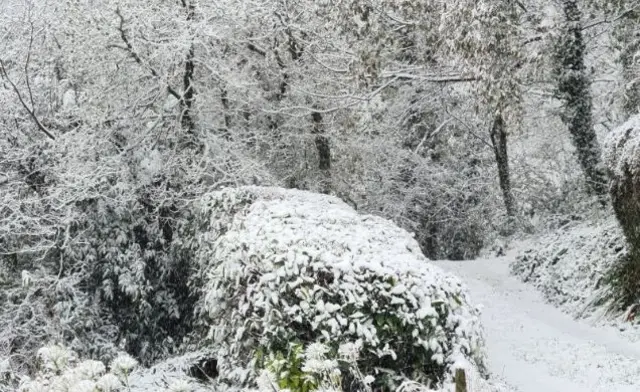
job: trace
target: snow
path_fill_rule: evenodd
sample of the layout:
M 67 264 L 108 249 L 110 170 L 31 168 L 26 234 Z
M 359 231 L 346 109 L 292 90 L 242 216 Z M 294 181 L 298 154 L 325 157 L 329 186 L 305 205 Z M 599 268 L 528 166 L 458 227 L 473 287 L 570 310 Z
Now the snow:
M 640 344 L 631 342 L 621 337 L 612 329 L 596 328 L 581 320 L 576 320 L 549 304 L 536 289 L 519 281 L 509 274 L 509 264 L 514 260 L 515 252 L 509 252 L 506 257 L 462 262 L 440 261 L 435 264 L 456 274 L 465 281 L 474 300 L 483 305 L 481 319 L 485 329 L 489 368 L 492 374 L 502 377 L 514 392 L 625 392 L 638 391 L 640 387 Z
M 594 219 L 584 222 L 570 224 L 563 228 L 519 243 L 513 251 L 511 270 L 513 274 L 538 290 L 547 302 L 573 317 L 584 319 L 584 321 L 634 342 L 640 341 L 640 327 L 636 324 L 632 324 L 626 320 L 626 313 L 614 310 L 621 305 L 612 302 L 616 297 L 609 292 L 606 274 L 626 252 L 624 237 L 614 217 L 603 219 Z
M 157 364 L 150 368 L 140 368 L 132 373 L 129 382 L 130 392 L 159 391 L 164 391 L 167 386 L 171 386 L 178 383 L 189 383 L 191 392 L 200 392 L 216 390 L 199 382 L 198 380 L 188 375 L 189 370 L 192 366 L 197 365 L 200 360 L 211 357 L 211 352 L 202 351 L 200 352 L 194 352 L 171 358 Z
M 205 214 L 211 213 L 209 224 L 212 230 L 203 236 L 198 257 L 201 271 L 209 271 L 204 287 L 203 316 L 211 320 L 211 335 L 217 343 L 229 346 L 229 353 L 240 353 L 236 358 L 228 355 L 219 364 L 221 373 L 232 379 L 242 380 L 253 375 L 238 370 L 253 354 L 243 352 L 254 335 L 271 346 L 303 337 L 341 343 L 360 340 L 365 346 L 365 352 L 378 358 L 390 355 L 393 359 L 406 357 L 439 365 L 450 365 L 461 352 L 476 365 L 483 367 L 482 332 L 477 313 L 459 280 L 429 263 L 412 235 L 386 219 L 360 214 L 335 197 L 294 190 L 276 188 L 244 187 L 217 192 L 202 198 L 202 208 Z M 404 334 L 386 332 L 391 327 L 383 321 L 388 313 L 404 325 Z M 296 330 L 290 325 L 310 326 L 305 332 Z
M 69 110 L 74 109 L 77 105 L 76 91 L 70 88 L 63 94 L 62 103 L 64 104 L 62 105 L 65 110 Z
M 606 295 L 605 275 L 625 252 L 625 242 L 622 233 L 614 218 L 568 224 L 560 229 L 530 239 L 520 247 L 511 266 L 512 272 L 525 282 L 530 283 L 540 291 L 547 301 L 575 317 L 583 317 L 596 316 L 601 309 L 594 306 L 594 304 L 603 302 Z
M 624 177 L 626 171 L 629 170 L 633 173 L 640 167 L 640 115 L 630 117 L 624 124 L 619 126 L 610 133 L 605 141 L 603 152 L 604 161 L 615 177 Z

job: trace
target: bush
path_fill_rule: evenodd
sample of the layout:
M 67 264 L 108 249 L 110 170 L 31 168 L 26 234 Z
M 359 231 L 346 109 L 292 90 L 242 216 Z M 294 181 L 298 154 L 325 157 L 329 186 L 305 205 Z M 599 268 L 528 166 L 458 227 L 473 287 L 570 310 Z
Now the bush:
M 137 361 L 126 354 L 122 354 L 115 358 L 108 368 L 101 362 L 92 360 L 79 361 L 76 353 L 60 345 L 50 345 L 39 349 L 36 361 L 40 367 L 34 379 L 24 376 L 20 381 L 17 390 L 21 392 L 115 392 L 129 390 L 129 379 L 132 372 L 138 365 Z
M 578 318 L 590 314 L 605 302 L 621 299 L 615 295 L 611 295 L 611 273 L 625 256 L 624 238 L 614 219 L 581 223 L 568 223 L 562 228 L 539 237 L 526 248 L 521 250 L 511 265 L 511 272 L 524 281 L 532 284 L 552 303 L 563 308 Z
M 8 152 L 0 157 L 0 171 L 7 182 L 0 189 L 0 285 L 0 357 L 10 356 L 11 366 L 25 373 L 33 373 L 35 352 L 43 343 L 52 340 L 58 341 L 84 357 L 109 361 L 114 358 L 116 346 L 121 346 L 145 365 L 176 353 L 184 337 L 190 332 L 195 299 L 187 286 L 192 258 L 191 239 L 195 235 L 186 224 L 191 221 L 191 203 L 203 191 L 223 184 L 250 181 L 263 173 L 246 160 L 228 151 L 228 143 L 213 136 L 203 139 L 203 151 L 167 129 L 167 138 L 157 142 L 155 131 L 129 127 L 131 145 L 114 143 L 115 132 L 81 128 L 58 137 L 55 143 L 46 141 L 17 143 L 10 148 L 0 139 L 0 150 Z M 21 274 L 32 277 L 31 285 L 21 285 Z
M 609 190 L 615 214 L 626 239 L 628 253 L 621 261 L 621 265 L 614 268 L 609 278 L 616 295 L 620 298 L 619 303 L 626 305 L 636 302 L 640 296 L 638 290 L 640 284 L 637 279 L 640 275 L 640 202 L 640 162 L 638 158 L 640 151 L 640 116 L 634 116 L 611 133 L 606 141 L 604 155 L 611 182 Z
M 429 263 L 410 234 L 381 218 L 359 215 L 344 203 L 332 197 L 299 191 L 250 187 L 213 193 L 202 199 L 202 213 L 209 219 L 210 231 L 202 236 L 197 259 L 200 271 L 205 271 L 202 299 L 197 306 L 199 314 L 212 325 L 209 336 L 217 344 L 220 376 L 234 383 L 253 383 L 265 357 L 276 355 L 287 357 L 292 343 L 305 347 L 314 342 L 325 344 L 336 353 L 341 344 L 352 342 L 362 345 L 359 365 L 362 372 L 375 376 L 374 388 L 394 389 L 406 378 L 418 381 L 443 382 L 456 358 L 462 355 L 483 368 L 482 337 L 477 310 L 471 306 L 459 280 L 443 272 Z M 349 385 L 346 374 L 343 385 Z

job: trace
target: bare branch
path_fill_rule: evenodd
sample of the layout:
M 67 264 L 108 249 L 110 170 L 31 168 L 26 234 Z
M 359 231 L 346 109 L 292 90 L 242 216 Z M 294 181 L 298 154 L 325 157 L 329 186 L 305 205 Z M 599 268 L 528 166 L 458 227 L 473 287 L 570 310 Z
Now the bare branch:
M 248 43 L 247 45 L 247 49 L 258 54 L 263 57 L 266 57 L 266 52 L 263 50 L 259 48 L 252 43 Z
M 391 77 L 400 80 L 417 80 L 434 83 L 450 83 L 471 82 L 479 80 L 476 76 L 453 75 L 418 75 L 406 73 L 389 73 L 387 74 L 383 74 L 383 77 Z
M 452 119 L 450 118 L 446 120 L 433 131 L 431 132 L 425 132 L 424 136 L 423 137 L 417 147 L 415 148 L 414 153 L 418 153 L 427 139 L 434 136 L 440 132 L 448 123 L 452 121 Z
M 115 12 L 119 19 L 119 25 L 117 28 L 120 34 L 121 39 L 125 45 L 125 47 L 117 45 L 109 45 L 109 47 L 117 48 L 125 51 L 133 58 L 135 62 L 144 67 L 148 69 L 153 77 L 159 78 L 159 74 L 154 68 L 149 65 L 145 65 L 140 57 L 135 50 L 128 37 L 126 33 L 125 26 L 125 19 L 120 10 L 118 6 L 115 11 Z M 167 90 L 169 94 L 173 96 L 177 99 L 181 101 L 183 100 L 183 96 L 173 89 L 169 83 L 167 83 Z
M 446 113 L 454 119 L 459 123 L 465 128 L 466 128 L 469 133 L 470 134 L 478 140 L 490 148 L 493 149 L 493 145 L 475 132 L 471 126 L 469 125 L 464 121 L 451 113 L 446 105 L 443 105 Z
M 28 104 L 24 100 L 20 91 L 14 82 L 10 78 L 4 65 L 4 61 L 0 60 L 0 75 L 6 79 L 11 86 L 24 109 L 27 111 L 39 130 L 52 140 L 55 140 L 55 138 L 51 132 L 44 126 L 38 118 L 35 113 L 35 107 L 29 108 Z M 31 91 L 29 88 L 29 93 L 31 96 Z
M 32 108 L 35 110 L 35 105 L 29 78 L 29 73 L 28 69 L 30 61 L 31 53 L 33 42 L 33 30 L 34 32 L 33 22 L 30 22 L 30 37 L 28 49 L 24 69 L 25 76 L 25 80 Z

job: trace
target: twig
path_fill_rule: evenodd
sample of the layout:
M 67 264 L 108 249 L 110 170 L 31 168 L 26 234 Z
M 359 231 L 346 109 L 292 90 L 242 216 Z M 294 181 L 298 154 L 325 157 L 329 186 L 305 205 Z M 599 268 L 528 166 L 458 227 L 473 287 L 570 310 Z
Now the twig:
M 55 140 L 55 138 L 51 132 L 44 126 L 38 118 L 35 113 L 35 107 L 29 108 L 28 104 L 24 100 L 20 91 L 13 81 L 10 78 L 5 67 L 4 62 L 0 59 L 0 75 L 4 77 L 8 82 L 11 86 L 19 100 L 24 109 L 27 111 L 39 130 L 52 140 Z M 31 96 L 31 91 L 29 87 L 29 93 Z M 27 66 L 25 66 L 25 70 L 27 70 Z
M 491 149 L 493 149 L 493 145 L 488 142 L 483 138 L 474 132 L 471 126 L 470 126 L 462 120 L 451 113 L 445 105 L 445 111 L 446 113 L 457 121 L 466 128 L 469 133 Z
M 449 76 L 426 76 L 416 75 L 405 73 L 396 73 L 394 74 L 383 75 L 386 77 L 392 77 L 396 78 L 400 80 L 418 80 L 435 83 L 448 83 L 469 82 L 476 81 L 479 79 L 477 77 L 471 76 L 453 75 Z
M 422 147 L 426 140 L 426 139 L 436 135 L 438 133 L 443 129 L 445 125 L 446 125 L 453 120 L 450 118 L 446 120 L 433 131 L 433 132 L 429 133 L 425 132 L 425 134 L 420 142 L 416 148 L 415 147 L 414 153 L 418 153 L 418 152 Z
M 125 47 L 120 46 L 116 45 L 111 45 L 108 47 L 114 47 L 126 51 L 133 58 L 135 62 L 149 70 L 153 77 L 159 78 L 159 74 L 152 66 L 144 64 L 140 56 L 138 55 L 126 34 L 125 27 L 125 19 L 120 10 L 117 6 L 115 12 L 119 19 L 119 25 L 117 28 L 120 34 L 121 39 L 125 45 Z M 180 94 L 167 83 L 167 90 L 169 94 L 173 96 L 177 99 L 182 102 L 184 97 Z
M 35 109 L 35 105 L 30 84 L 29 77 L 29 73 L 28 69 L 30 61 L 32 47 L 33 41 L 33 24 L 31 21 L 30 25 L 31 29 L 30 30 L 30 37 L 28 49 L 24 69 L 25 76 L 25 80 L 32 108 Z

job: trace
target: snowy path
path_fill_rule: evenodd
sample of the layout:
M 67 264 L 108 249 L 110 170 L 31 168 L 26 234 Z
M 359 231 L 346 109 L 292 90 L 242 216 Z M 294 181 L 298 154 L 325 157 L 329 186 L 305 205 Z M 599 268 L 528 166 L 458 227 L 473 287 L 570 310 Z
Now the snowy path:
M 486 332 L 490 371 L 510 384 L 514 392 L 640 392 L 640 344 L 627 341 L 620 337 L 612 330 L 594 328 L 584 322 L 575 320 L 545 302 L 535 289 L 522 283 L 508 273 L 508 258 L 459 262 L 439 261 L 434 263 L 464 279 L 474 302 L 482 305 L 482 317 Z

